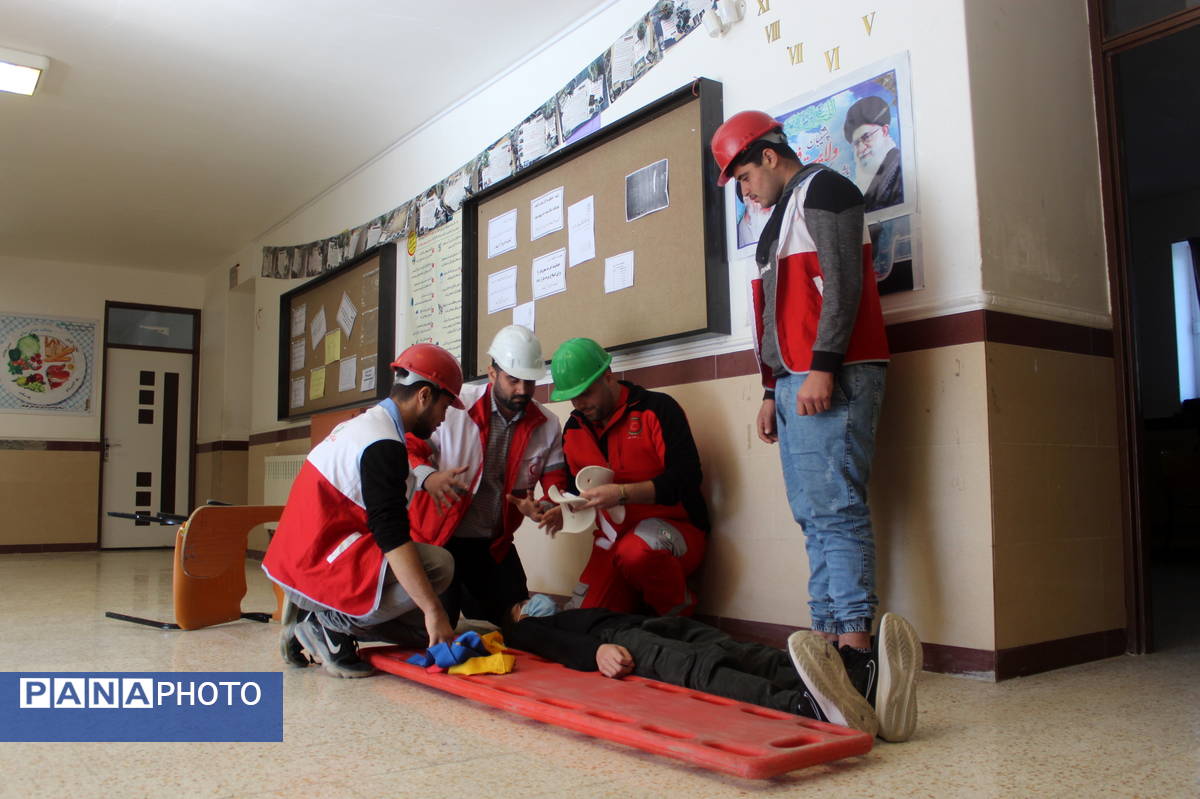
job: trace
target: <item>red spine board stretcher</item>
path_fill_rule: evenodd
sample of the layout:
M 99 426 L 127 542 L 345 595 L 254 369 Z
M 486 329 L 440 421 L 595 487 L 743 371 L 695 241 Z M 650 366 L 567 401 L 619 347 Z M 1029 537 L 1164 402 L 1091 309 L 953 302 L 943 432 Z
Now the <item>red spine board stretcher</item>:
M 533 719 L 744 778 L 762 779 L 817 764 L 866 753 L 872 748 L 873 738 L 859 731 L 632 675 L 621 679 L 605 678 L 597 672 L 578 672 L 532 654 L 506 649 L 517 658 L 512 674 L 454 675 L 432 671 L 404 662 L 414 652 L 396 647 L 373 647 L 360 650 L 360 656 L 380 670 Z

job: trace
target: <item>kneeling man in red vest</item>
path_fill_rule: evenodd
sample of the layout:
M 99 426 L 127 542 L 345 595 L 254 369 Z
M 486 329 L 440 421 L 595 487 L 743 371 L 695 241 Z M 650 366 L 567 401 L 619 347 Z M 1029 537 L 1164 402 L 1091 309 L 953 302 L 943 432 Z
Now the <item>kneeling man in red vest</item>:
M 375 670 L 357 656 L 358 640 L 375 640 L 419 648 L 452 641 L 455 635 L 437 595 L 451 583 L 454 559 L 443 549 L 410 539 L 408 506 L 412 491 L 405 434 L 425 440 L 440 426 L 449 407 L 463 408 L 458 396 L 464 382 L 460 365 L 448 351 L 429 343 L 409 347 L 393 362 L 394 384 L 389 397 L 363 414 L 339 425 L 311 451 L 294 483 L 276 531 L 263 561 L 263 570 L 286 594 L 280 652 L 289 664 L 307 666 L 306 652 L 337 677 L 365 677 Z

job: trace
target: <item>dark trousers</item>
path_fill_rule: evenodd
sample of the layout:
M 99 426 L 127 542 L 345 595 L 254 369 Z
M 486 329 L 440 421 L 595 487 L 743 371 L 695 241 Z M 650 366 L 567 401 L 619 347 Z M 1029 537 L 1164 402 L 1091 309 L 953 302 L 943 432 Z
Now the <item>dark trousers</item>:
M 496 561 L 490 549 L 492 540 L 483 538 L 451 538 L 444 547 L 454 557 L 454 576 L 448 588 L 439 595 L 452 626 L 457 624 L 460 614 L 469 618 L 486 620 L 498 626 L 508 623 L 508 612 L 515 603 L 528 598 L 526 576 L 516 550 L 512 546 L 500 562 Z
M 791 713 L 802 712 L 809 704 L 803 699 L 806 688 L 785 652 L 757 643 L 736 641 L 715 628 L 686 617 L 674 616 L 647 619 L 636 627 L 605 630 L 600 635 L 607 642 L 624 646 L 633 656 L 637 675 Z

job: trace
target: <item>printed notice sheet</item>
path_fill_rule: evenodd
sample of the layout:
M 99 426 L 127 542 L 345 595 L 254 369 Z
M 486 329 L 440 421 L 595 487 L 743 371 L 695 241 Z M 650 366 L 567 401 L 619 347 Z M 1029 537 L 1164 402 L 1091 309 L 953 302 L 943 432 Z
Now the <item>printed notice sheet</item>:
M 358 314 L 357 308 L 347 292 L 343 292 L 337 314 L 337 321 L 346 338 L 350 339 L 352 329 Z
M 517 267 L 513 266 L 488 276 L 488 285 L 487 296 L 488 314 L 511 308 L 516 304 Z
M 568 233 L 569 265 L 573 267 L 588 260 L 595 258 L 594 211 L 594 196 L 589 196 L 569 206 L 567 214 L 568 218 Z
M 531 331 L 535 331 L 535 303 L 532 301 L 513 307 L 513 325 L 521 325 L 527 328 Z
M 517 225 L 517 209 L 513 210 L 488 220 L 488 258 L 492 258 L 498 255 L 515 249 L 517 245 L 516 229 Z
M 606 294 L 633 287 L 634 283 L 634 252 L 630 251 L 605 259 L 604 285 Z
M 669 207 L 668 178 L 668 159 L 662 159 L 626 176 L 626 221 L 633 221 L 649 214 Z
M 352 356 L 342 359 L 339 364 L 338 392 L 350 391 L 354 389 L 356 383 L 357 371 L 357 356 Z
M 565 273 L 566 257 L 566 250 L 563 248 L 533 259 L 532 274 L 533 296 L 535 300 L 566 291 Z
M 309 397 L 310 401 L 322 398 L 325 393 L 325 368 L 324 366 L 311 370 L 310 376 Z
M 303 338 L 291 341 L 290 367 L 290 371 L 298 371 L 303 369 L 305 360 L 305 344 Z
M 303 337 L 306 318 L 306 303 L 292 309 L 291 314 L 291 330 L 290 337 L 297 338 Z
M 555 140 L 553 122 L 546 119 L 541 113 L 537 113 L 518 126 L 517 145 L 518 163 L 523 168 L 549 153 L 551 142 Z
M 375 390 L 376 371 L 376 367 L 372 366 L 363 369 L 361 375 L 360 392 L 366 392 Z
M 462 316 L 462 226 L 460 213 L 449 222 L 419 237 L 408 270 L 408 303 L 407 346 L 418 343 L 434 343 L 458 356 L 461 346 Z M 369 321 L 364 311 L 362 324 L 365 329 Z
M 515 170 L 514 149 L 509 137 L 505 136 L 492 147 L 485 152 L 483 164 L 481 168 L 481 186 L 485 188 L 510 176 Z
M 323 305 L 314 316 L 309 326 L 309 331 L 312 349 L 316 349 L 324 338 L 327 332 L 327 322 Z
M 611 49 L 611 84 L 618 84 L 632 79 L 635 56 L 636 34 L 631 32 L 624 35 L 621 39 L 614 43 Z
M 327 334 L 325 338 L 325 355 L 324 364 L 328 365 L 333 363 L 341 358 L 341 329 L 334 329 Z
M 530 201 L 531 211 L 531 240 L 536 240 L 548 234 L 563 229 L 563 203 L 564 187 L 559 187 Z
M 293 409 L 301 407 L 304 403 L 305 383 L 305 378 L 303 376 L 292 379 L 290 385 L 290 395 L 289 408 Z

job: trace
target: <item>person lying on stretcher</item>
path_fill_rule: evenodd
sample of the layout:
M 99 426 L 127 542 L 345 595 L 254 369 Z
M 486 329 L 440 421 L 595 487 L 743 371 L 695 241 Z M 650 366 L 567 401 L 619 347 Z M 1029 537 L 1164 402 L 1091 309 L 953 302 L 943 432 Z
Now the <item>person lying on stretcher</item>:
M 599 671 L 610 679 L 636 675 L 857 729 L 890 741 L 908 740 L 916 724 L 916 675 L 921 663 L 921 647 L 910 622 L 895 614 L 885 614 L 881 620 L 870 684 L 854 686 L 836 650 L 819 633 L 805 630 L 789 635 L 786 652 L 757 643 L 736 641 L 718 629 L 684 616 L 648 617 L 597 608 L 574 609 L 552 614 L 552 601 L 535 595 L 523 619 L 503 629 L 506 644 L 581 671 Z M 536 615 L 539 610 L 553 615 Z

